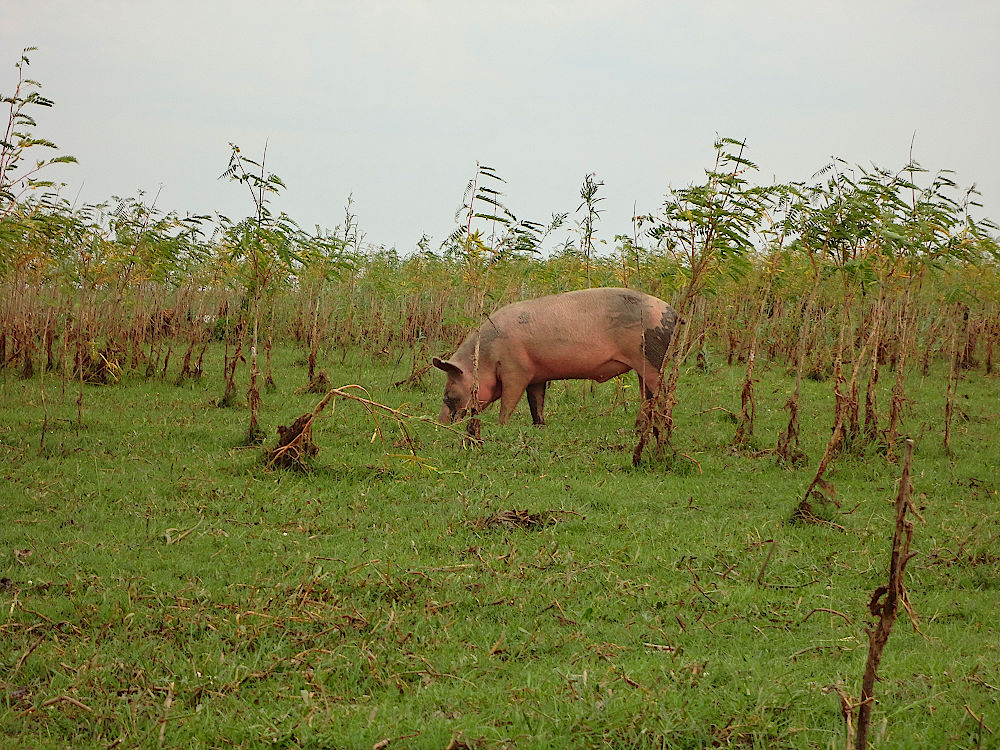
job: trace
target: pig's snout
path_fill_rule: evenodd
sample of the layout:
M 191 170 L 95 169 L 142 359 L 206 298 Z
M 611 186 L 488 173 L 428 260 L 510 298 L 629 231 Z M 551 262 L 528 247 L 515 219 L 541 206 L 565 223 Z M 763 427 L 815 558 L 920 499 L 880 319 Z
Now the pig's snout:
M 459 399 L 452 397 L 445 397 L 439 417 L 439 422 L 443 424 L 450 424 L 465 417 L 467 412 L 467 408 L 459 408 Z

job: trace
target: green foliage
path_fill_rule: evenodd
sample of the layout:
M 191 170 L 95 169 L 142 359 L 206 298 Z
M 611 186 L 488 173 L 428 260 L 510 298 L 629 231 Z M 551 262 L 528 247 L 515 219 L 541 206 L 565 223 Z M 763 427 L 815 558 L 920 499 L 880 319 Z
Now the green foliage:
M 577 209 L 577 213 L 586 208 L 582 221 L 578 223 L 581 241 L 581 250 L 586 261 L 588 286 L 591 286 L 590 265 L 594 250 L 593 245 L 593 238 L 595 231 L 595 224 L 599 220 L 601 211 L 597 205 L 604 197 L 597 197 L 597 192 L 604 183 L 596 180 L 596 174 L 590 173 L 586 175 L 580 191 L 581 202 Z
M 52 141 L 32 134 L 37 124 L 29 110 L 36 107 L 49 108 L 54 103 L 40 94 L 41 83 L 25 77 L 25 68 L 31 63 L 27 55 L 37 48 L 27 47 L 14 67 L 18 70 L 18 79 L 13 93 L 8 95 L 0 94 L 0 102 L 9 106 L 8 118 L 0 144 L 0 219 L 4 219 L 13 212 L 19 200 L 31 191 L 41 188 L 55 186 L 54 182 L 37 178 L 38 173 L 47 166 L 59 163 L 76 163 L 73 156 L 63 155 L 36 160 L 33 166 L 22 166 L 29 149 L 39 147 L 53 150 L 57 148 Z
M 769 188 L 751 186 L 744 175 L 748 170 L 756 170 L 756 166 L 742 155 L 745 143 L 722 137 L 715 143 L 716 159 L 714 168 L 706 171 L 707 181 L 684 188 L 671 188 L 659 214 L 639 217 L 640 224 L 659 250 L 676 258 L 675 274 L 686 278 L 690 296 L 696 296 L 720 274 L 726 273 L 727 261 L 744 259 L 755 250 L 754 236 L 760 229 L 761 222 L 772 204 L 775 191 Z M 678 277 L 673 284 L 678 287 L 682 285 Z M 730 148 L 734 146 L 740 147 L 735 154 Z
M 547 227 L 537 222 L 517 218 L 503 201 L 504 194 L 491 185 L 505 183 L 494 168 L 477 164 L 476 174 L 469 182 L 464 193 L 462 206 L 455 213 L 456 229 L 442 242 L 441 249 L 448 254 L 462 256 L 473 270 L 485 263 L 494 263 L 511 255 L 539 253 L 542 241 L 549 232 L 561 226 L 566 214 L 553 214 L 552 221 Z M 473 230 L 473 224 L 476 219 L 486 223 L 484 228 Z

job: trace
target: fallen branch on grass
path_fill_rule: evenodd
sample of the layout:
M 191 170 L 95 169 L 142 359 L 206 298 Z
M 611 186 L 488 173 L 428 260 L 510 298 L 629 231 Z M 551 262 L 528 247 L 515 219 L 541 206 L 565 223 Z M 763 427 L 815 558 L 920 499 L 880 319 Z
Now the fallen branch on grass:
M 852 622 L 850 618 L 845 614 L 836 610 L 825 608 L 814 608 L 809 614 L 804 617 L 800 624 L 806 621 L 814 614 L 818 612 L 824 612 L 840 616 L 850 625 Z
M 377 410 L 387 412 L 399 425 L 412 456 L 416 456 L 416 448 L 406 426 L 407 421 L 415 421 L 426 422 L 453 432 L 462 436 L 460 431 L 427 417 L 411 415 L 380 403 L 348 392 L 347 389 L 358 389 L 368 395 L 368 391 L 363 386 L 353 384 L 330 389 L 310 413 L 306 413 L 297 418 L 291 425 L 278 427 L 279 439 L 278 445 L 272 450 L 265 450 L 265 457 L 268 467 L 308 469 L 305 458 L 316 454 L 319 448 L 311 441 L 312 425 L 315 419 L 335 396 L 355 401 L 362 404 L 367 410 L 375 423 L 377 436 L 385 442 L 377 416 Z
M 28 715 L 40 709 L 49 707 L 61 703 L 68 703 L 79 708 L 92 713 L 93 709 L 80 701 L 68 695 L 61 695 L 54 698 L 49 699 L 42 703 L 37 707 L 32 707 L 22 712 L 22 715 Z
M 27 659 L 38 647 L 44 640 L 45 636 L 43 635 L 37 638 L 34 643 L 27 648 L 22 654 L 9 674 L 14 675 L 20 670 Z

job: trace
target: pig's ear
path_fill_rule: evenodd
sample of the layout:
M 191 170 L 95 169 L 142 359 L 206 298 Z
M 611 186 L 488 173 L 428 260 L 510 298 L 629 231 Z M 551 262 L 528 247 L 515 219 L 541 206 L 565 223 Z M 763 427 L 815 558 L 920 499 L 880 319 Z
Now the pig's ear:
M 459 377 L 463 374 L 462 368 L 450 361 L 444 361 L 437 357 L 433 357 L 432 362 L 433 366 L 445 372 L 450 376 Z

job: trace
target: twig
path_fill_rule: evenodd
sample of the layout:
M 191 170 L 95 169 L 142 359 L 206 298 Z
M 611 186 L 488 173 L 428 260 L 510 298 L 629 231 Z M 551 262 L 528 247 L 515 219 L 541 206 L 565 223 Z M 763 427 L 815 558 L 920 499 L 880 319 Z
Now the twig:
M 686 566 L 693 579 L 692 586 L 713 605 L 715 605 L 714 600 L 699 586 L 696 574 L 694 572 L 690 567 L 691 566 Z
M 735 413 L 724 407 L 719 406 L 715 406 L 696 413 L 695 416 L 699 416 L 710 412 L 716 410 L 720 410 L 725 412 L 735 419 L 737 419 L 737 415 Z
M 646 647 L 654 650 L 663 651 L 670 653 L 677 653 L 677 648 L 673 646 L 660 644 L 649 642 L 645 642 L 642 644 Z
M 171 682 L 168 687 L 167 695 L 165 699 L 163 710 L 163 716 L 160 721 L 160 726 L 158 736 L 158 747 L 163 744 L 168 712 L 172 703 L 174 686 L 174 682 Z
M 698 468 L 699 474 L 703 473 L 702 467 L 700 463 L 696 460 L 690 456 L 679 451 L 676 451 L 676 455 L 678 455 L 694 463 Z
M 203 516 L 195 525 L 185 530 L 175 539 L 171 538 L 170 532 L 180 530 L 177 528 L 170 528 L 164 531 L 167 545 L 181 542 L 185 538 L 200 526 L 204 519 Z
M 761 584 L 763 587 L 780 590 L 780 589 L 793 590 L 807 587 L 819 582 L 819 579 L 814 579 L 806 583 L 795 585 L 789 585 L 771 584 L 767 583 Z
M 789 655 L 788 659 L 794 659 L 798 656 L 813 651 L 830 648 L 835 648 L 837 647 L 827 644 L 820 644 L 816 645 L 813 645 L 799 650 Z
M 376 417 L 376 408 L 386 411 L 395 419 L 402 429 L 410 451 L 412 455 L 416 455 L 416 449 L 412 439 L 404 425 L 404 420 L 411 420 L 429 423 L 455 433 L 460 436 L 464 437 L 464 433 L 457 429 L 448 425 L 444 425 L 428 417 L 410 415 L 403 412 L 370 399 L 361 397 L 346 391 L 346 389 L 359 389 L 367 395 L 368 391 L 363 386 L 355 384 L 352 384 L 330 389 L 308 416 L 299 433 L 295 438 L 285 445 L 280 445 L 269 453 L 269 460 L 267 464 L 269 468 L 289 451 L 298 450 L 297 444 L 304 435 L 308 435 L 313 422 L 334 396 L 338 396 L 361 403 L 368 411 L 375 422 L 377 434 L 381 437 L 382 433 Z
M 771 558 L 776 545 L 776 540 L 772 540 L 772 542 L 768 552 L 766 558 L 758 575 L 756 582 L 759 586 L 760 584 L 765 572 Z
M 27 659 L 34 650 L 42 643 L 46 636 L 42 635 L 21 655 L 10 673 L 11 677 L 20 670 Z
M 842 715 L 846 725 L 847 732 L 846 743 L 846 747 L 850 748 L 855 738 L 855 729 L 853 721 L 854 711 L 855 705 L 852 699 L 840 685 L 834 685 L 823 692 L 836 691 L 840 699 Z
M 50 699 L 42 703 L 39 707 L 43 708 L 62 702 L 69 703 L 87 711 L 92 713 L 92 709 L 78 700 L 68 695 L 63 695 Z
M 489 651 L 487 656 L 492 656 L 499 652 L 504 641 L 505 641 L 506 631 L 504 629 L 498 639 L 493 645 Z
M 807 620 L 814 614 L 818 612 L 825 612 L 837 615 L 843 618 L 848 624 L 852 624 L 851 619 L 845 614 L 836 610 L 825 608 L 815 608 L 802 620 L 800 624 L 803 623 Z
M 331 389 L 331 393 L 341 397 L 356 401 L 368 407 L 370 411 L 375 408 L 379 408 L 388 412 L 399 420 L 406 419 L 424 422 L 453 432 L 460 436 L 464 436 L 464 433 L 457 429 L 443 424 L 432 418 L 428 417 L 411 415 L 383 404 L 348 393 L 343 389 L 352 388 L 356 388 L 367 392 L 361 385 L 351 384 L 337 388 Z
M 389 746 L 393 742 L 399 740 L 417 737 L 420 736 L 421 732 L 414 732 L 416 733 L 407 734 L 391 738 L 384 739 L 378 742 L 374 745 L 372 750 L 383 750 Z
M 984 724 L 985 714 L 978 716 L 971 709 L 967 703 L 964 707 L 966 711 L 972 719 L 978 723 L 979 739 L 978 745 L 981 746 L 981 742 L 982 730 L 985 728 L 991 736 L 995 733 L 992 730 Z

